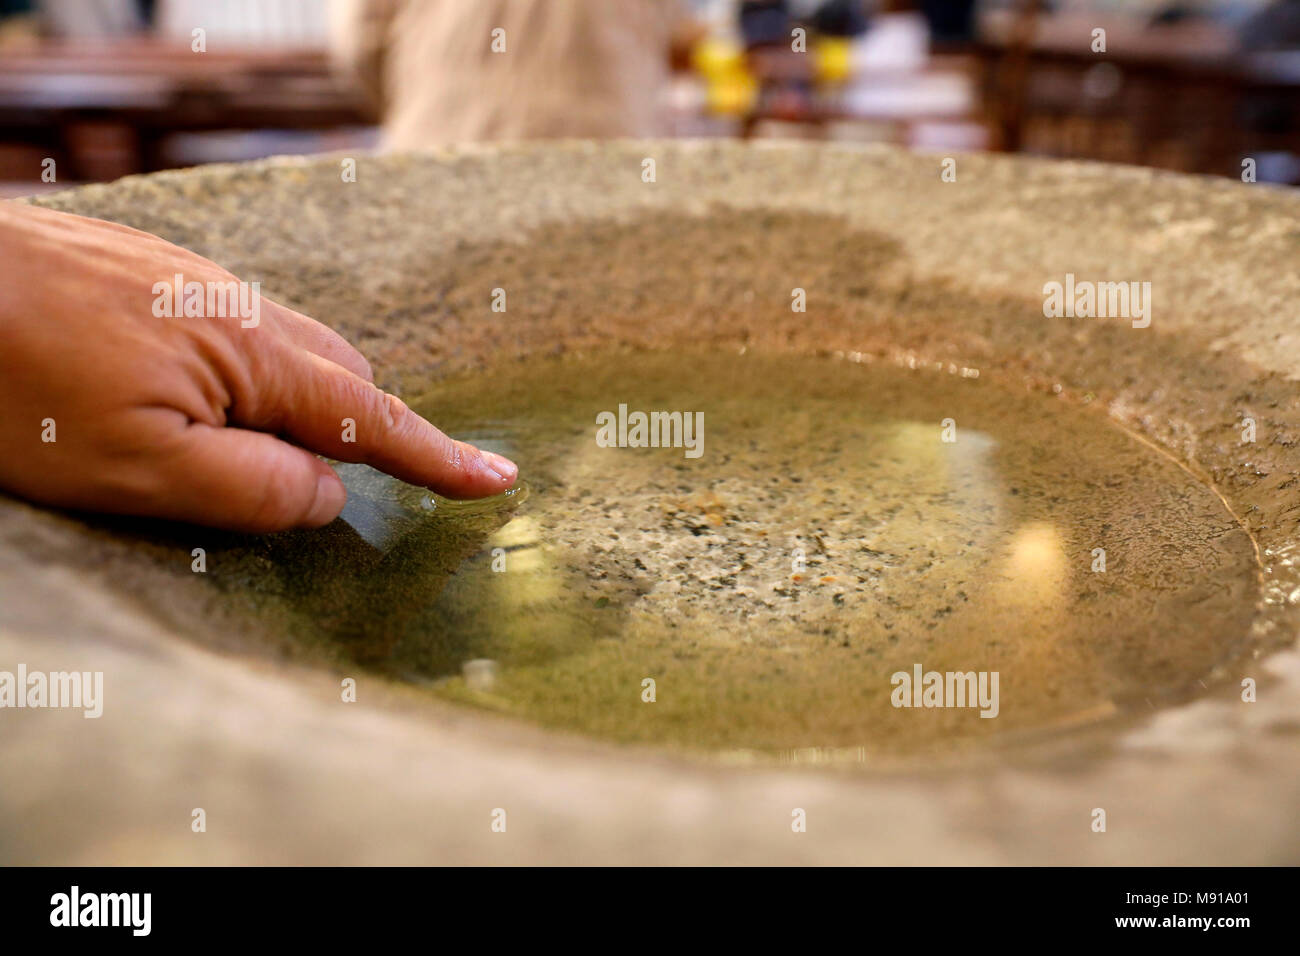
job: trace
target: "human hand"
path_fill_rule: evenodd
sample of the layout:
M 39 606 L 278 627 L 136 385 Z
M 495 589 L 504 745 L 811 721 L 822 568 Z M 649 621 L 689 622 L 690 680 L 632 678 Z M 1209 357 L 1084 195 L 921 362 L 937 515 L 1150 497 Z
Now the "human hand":
M 350 462 L 362 462 L 450 497 L 474 499 L 511 488 L 518 470 L 505 458 L 451 439 L 376 385 L 366 358 L 328 327 L 258 295 L 248 284 L 239 284 L 231 301 L 246 308 L 221 308 L 221 291 L 238 280 L 213 262 L 152 235 L 116 224 L 0 201 L 0 449 L 0 488 L 30 500 L 61 507 L 152 516 L 248 531 L 324 525 L 339 515 L 347 494 L 335 471 L 311 452 Z M 203 299 L 204 315 L 187 316 L 167 290 L 176 275 L 218 292 Z

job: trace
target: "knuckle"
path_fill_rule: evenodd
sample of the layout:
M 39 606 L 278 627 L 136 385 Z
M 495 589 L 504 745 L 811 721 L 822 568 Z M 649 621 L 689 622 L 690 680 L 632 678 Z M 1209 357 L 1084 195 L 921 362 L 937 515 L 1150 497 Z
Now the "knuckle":
M 363 410 L 357 417 L 359 424 L 364 422 L 367 434 L 363 435 L 358 427 L 357 441 L 371 449 L 385 448 L 404 443 L 411 435 L 413 414 L 401 399 L 372 385 L 365 385 L 362 392 Z
M 408 409 L 404 402 L 396 396 L 373 387 L 370 391 L 373 400 L 376 404 L 375 413 L 375 419 L 382 436 L 386 438 L 398 436 L 406 424 Z

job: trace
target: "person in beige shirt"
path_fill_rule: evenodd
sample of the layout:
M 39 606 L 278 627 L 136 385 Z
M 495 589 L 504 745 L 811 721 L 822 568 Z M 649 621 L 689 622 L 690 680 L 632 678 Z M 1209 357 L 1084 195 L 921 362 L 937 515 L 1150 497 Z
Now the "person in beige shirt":
M 335 0 L 331 28 L 334 61 L 365 88 L 382 119 L 386 149 L 421 149 L 454 142 L 572 137 L 579 138 L 650 137 L 669 133 L 664 105 L 672 52 L 688 43 L 694 30 L 681 0 Z

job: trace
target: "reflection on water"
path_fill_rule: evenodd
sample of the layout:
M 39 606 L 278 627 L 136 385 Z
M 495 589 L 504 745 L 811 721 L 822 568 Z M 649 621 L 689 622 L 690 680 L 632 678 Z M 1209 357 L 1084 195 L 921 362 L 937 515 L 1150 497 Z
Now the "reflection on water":
M 223 588 L 262 598 L 260 607 L 328 659 L 435 686 L 445 695 L 559 726 L 609 737 L 729 751 L 840 748 L 866 753 L 911 752 L 1077 720 L 1181 692 L 1245 649 L 1255 581 L 1250 542 L 1209 490 L 1090 411 L 1067 408 L 1059 399 L 1008 393 L 983 380 L 806 358 L 721 355 L 599 354 L 514 365 L 476 378 L 447 382 L 413 405 L 453 434 L 512 456 L 526 481 L 514 494 L 478 503 L 449 503 L 360 466 L 339 466 L 351 496 L 342 520 L 324 530 L 233 542 L 211 565 Z M 1002 703 L 996 720 L 961 709 L 900 710 L 890 705 L 890 673 L 919 664 L 929 671 L 999 671 Z M 596 415 L 624 403 L 635 409 L 704 412 L 704 457 L 688 460 L 679 448 L 603 448 L 595 443 Z M 496 661 L 491 688 L 461 678 L 466 660 Z M 1108 551 L 1106 571 L 1093 571 L 1094 548 Z M 954 419 L 956 441 L 942 440 L 941 421 Z
M 1073 578 L 1059 531 L 1049 522 L 1033 521 L 1018 526 L 1012 534 L 1007 549 L 1007 555 L 999 576 L 1007 591 L 1001 599 L 1005 604 L 1041 621 L 1058 621 L 1066 608 Z

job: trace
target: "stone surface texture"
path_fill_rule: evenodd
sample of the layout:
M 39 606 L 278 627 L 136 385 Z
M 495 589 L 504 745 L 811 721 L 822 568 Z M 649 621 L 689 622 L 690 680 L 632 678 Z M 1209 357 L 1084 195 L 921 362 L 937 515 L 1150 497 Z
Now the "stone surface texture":
M 88 721 L 77 711 L 0 711 L 0 863 L 372 863 L 1295 864 L 1300 858 L 1300 655 L 1295 646 L 1296 441 L 1300 441 L 1300 192 L 1134 169 L 989 156 L 959 157 L 957 182 L 941 182 L 939 155 L 812 145 L 669 142 L 569 143 L 359 158 L 356 183 L 342 182 L 338 158 L 286 159 L 158 174 L 42 197 L 39 204 L 144 228 L 211 258 L 273 297 L 337 328 L 370 356 L 382 384 L 409 395 L 431 378 L 541 352 L 613 345 L 664 349 L 682 345 L 855 354 L 875 360 L 970 368 L 1016 387 L 1051 390 L 1107 414 L 1211 483 L 1259 546 L 1261 593 L 1255 628 L 1271 650 L 1253 662 L 1259 701 L 1244 705 L 1232 683 L 1178 705 L 941 763 L 833 765 L 806 751 L 785 762 L 698 760 L 560 735 L 430 698 L 417 688 L 362 678 L 357 704 L 339 702 L 339 673 L 275 654 L 188 571 L 188 550 L 140 546 L 127 527 L 0 500 L 0 669 L 104 671 L 105 716 Z M 1042 285 L 1065 276 L 1152 282 L 1153 325 L 1043 318 Z M 487 304 L 493 286 L 510 288 L 509 322 L 494 321 Z M 809 288 L 809 315 L 790 313 L 791 287 Z M 1258 444 L 1239 444 L 1241 417 L 1258 420 Z M 491 832 L 493 808 L 508 810 L 508 832 Z M 794 807 L 807 810 L 808 832 L 790 832 Z M 657 183 L 641 182 L 641 160 L 656 158 Z M 207 833 L 190 832 L 193 808 L 206 810 Z M 1107 810 L 1107 833 L 1090 829 L 1096 807 Z

